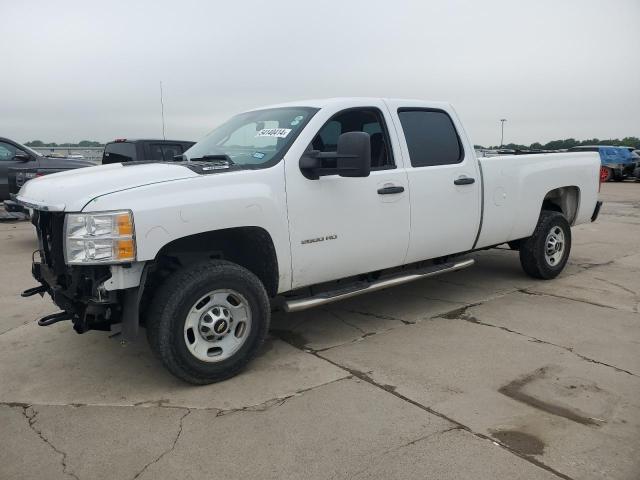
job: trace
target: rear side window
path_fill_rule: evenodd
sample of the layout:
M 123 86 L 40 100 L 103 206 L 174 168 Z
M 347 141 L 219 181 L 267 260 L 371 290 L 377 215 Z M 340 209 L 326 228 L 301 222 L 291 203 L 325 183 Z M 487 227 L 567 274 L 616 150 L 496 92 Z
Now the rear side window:
M 131 143 L 121 142 L 115 142 L 106 145 L 104 151 L 103 160 L 103 164 L 112 163 L 129 162 L 134 160 L 136 157 L 135 145 Z
M 400 109 L 398 113 L 407 143 L 411 163 L 413 167 L 433 166 L 460 163 L 464 157 L 464 151 L 452 121 L 448 114 L 439 110 Z

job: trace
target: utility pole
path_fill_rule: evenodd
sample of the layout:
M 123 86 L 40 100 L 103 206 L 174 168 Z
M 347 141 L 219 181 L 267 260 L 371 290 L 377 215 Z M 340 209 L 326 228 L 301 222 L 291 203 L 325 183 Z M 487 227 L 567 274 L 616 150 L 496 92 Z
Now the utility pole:
M 504 123 L 508 120 L 504 118 L 502 119 L 500 119 L 501 125 L 501 138 L 500 147 L 502 148 L 504 144 Z
M 162 124 L 162 128 L 163 140 L 166 140 L 165 131 L 164 107 L 163 102 L 163 96 L 162 81 L 160 81 L 160 98 L 161 108 Z

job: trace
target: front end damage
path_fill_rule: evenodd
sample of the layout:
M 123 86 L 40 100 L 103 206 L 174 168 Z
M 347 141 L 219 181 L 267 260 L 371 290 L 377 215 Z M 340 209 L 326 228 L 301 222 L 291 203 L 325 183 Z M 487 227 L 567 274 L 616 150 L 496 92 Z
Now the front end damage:
M 64 213 L 35 210 L 31 221 L 36 227 L 38 238 L 38 250 L 34 252 L 32 262 L 32 275 L 41 284 L 22 293 L 23 297 L 48 293 L 61 311 L 38 320 L 39 325 L 46 326 L 65 320 L 71 320 L 76 333 L 84 333 L 90 330 L 111 331 L 112 325 L 122 323 L 122 332 L 126 341 L 134 338 L 137 333 L 138 325 L 139 285 L 121 289 L 114 288 L 113 270 L 110 265 L 67 266 L 64 257 Z M 132 269 L 139 277 L 143 266 L 129 264 L 116 267 L 123 270 Z

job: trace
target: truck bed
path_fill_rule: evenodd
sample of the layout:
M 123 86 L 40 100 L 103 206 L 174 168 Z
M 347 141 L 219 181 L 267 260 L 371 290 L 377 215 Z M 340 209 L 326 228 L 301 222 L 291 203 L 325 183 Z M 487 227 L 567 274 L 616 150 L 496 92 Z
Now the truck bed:
M 572 225 L 589 221 L 596 205 L 599 186 L 599 170 L 600 160 L 598 154 L 591 152 L 569 153 L 497 156 L 478 159 L 481 168 L 483 189 L 482 202 L 482 222 L 476 248 L 481 248 L 527 237 L 532 234 L 542 207 L 541 202 L 551 189 L 564 187 L 575 189 L 576 205 L 572 207 L 575 211 L 569 221 Z

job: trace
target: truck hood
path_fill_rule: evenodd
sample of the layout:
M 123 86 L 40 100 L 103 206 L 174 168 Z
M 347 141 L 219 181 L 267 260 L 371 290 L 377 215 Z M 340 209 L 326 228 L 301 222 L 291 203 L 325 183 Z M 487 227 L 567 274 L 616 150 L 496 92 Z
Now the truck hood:
M 100 196 L 151 184 L 179 180 L 187 178 L 198 177 L 197 173 L 181 165 L 164 163 L 132 164 L 125 164 L 117 163 L 76 169 L 35 178 L 25 183 L 18 194 L 16 200 L 20 203 L 30 208 L 53 211 L 81 211 L 88 202 Z

